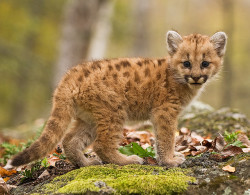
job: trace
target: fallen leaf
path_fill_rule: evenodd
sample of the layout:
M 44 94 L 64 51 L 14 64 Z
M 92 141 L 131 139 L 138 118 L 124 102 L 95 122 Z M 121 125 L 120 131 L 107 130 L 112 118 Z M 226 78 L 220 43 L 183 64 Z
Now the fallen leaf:
M 10 178 L 11 177 L 7 177 L 3 178 L 4 181 L 7 182 Z
M 175 143 L 177 145 L 182 145 L 182 143 L 184 139 L 184 135 L 178 135 L 180 136 L 176 136 Z
M 191 150 L 191 155 L 194 156 L 198 155 L 202 153 L 203 153 L 208 150 L 206 146 L 191 146 L 189 147 Z
M 145 164 L 153 165 L 157 165 L 157 163 L 156 159 L 155 159 L 151 157 L 145 157 L 144 160 L 145 160 Z
M 200 144 L 204 139 L 199 135 L 195 132 L 191 132 L 191 135 L 190 135 L 192 139 L 193 145 L 200 145 Z
M 243 152 L 246 153 L 250 152 L 250 148 L 242 148 Z
M 214 140 L 212 144 L 215 151 L 218 152 L 222 151 L 224 148 L 226 144 L 226 143 L 223 136 L 220 134 L 219 133 L 219 137 L 218 135 Z
M 150 145 L 147 143 L 143 144 L 140 146 L 144 149 L 145 149 L 151 146 L 152 145 Z
M 141 144 L 145 144 L 147 143 L 151 145 L 151 143 L 150 139 L 153 135 L 150 132 L 146 131 L 136 131 L 132 132 L 129 132 L 127 135 L 127 139 L 132 142 L 137 142 L 138 140 Z
M 47 170 L 46 170 L 37 178 L 40 179 L 51 175 L 50 174 Z
M 179 132 L 180 132 L 180 135 L 190 135 L 190 133 L 191 133 L 189 129 L 185 127 L 182 127 Z
M 188 146 L 176 146 L 175 148 L 175 152 L 176 151 L 180 152 L 188 148 Z
M 206 146 L 208 149 L 212 147 L 212 141 L 211 141 L 207 139 L 206 139 L 202 141 L 202 146 Z
M 241 134 L 238 135 L 238 140 L 242 142 L 242 144 L 248 148 L 250 148 L 250 141 L 246 135 L 241 133 Z
M 56 156 L 51 155 L 53 156 L 51 156 L 48 158 L 48 162 L 50 166 L 54 166 L 55 168 L 55 163 L 60 160 L 62 160 L 58 157 Z
M 188 148 L 184 149 L 186 150 L 180 151 L 180 152 L 186 156 L 190 155 L 191 154 L 191 150 Z
M 242 148 L 235 146 L 229 145 L 229 146 L 224 149 L 224 150 L 220 152 L 221 154 L 228 157 L 229 156 L 234 156 L 238 154 L 243 153 L 243 152 Z
M 194 146 L 190 145 L 189 148 L 193 151 L 202 151 L 207 150 L 207 147 L 205 146 Z
M 229 165 L 225 166 L 221 169 L 228 172 L 235 172 L 236 169 L 234 169 L 236 168 Z
M 0 176 L 3 177 L 10 176 L 16 173 L 18 172 L 14 169 L 10 170 L 7 170 L 2 167 L 0 167 Z

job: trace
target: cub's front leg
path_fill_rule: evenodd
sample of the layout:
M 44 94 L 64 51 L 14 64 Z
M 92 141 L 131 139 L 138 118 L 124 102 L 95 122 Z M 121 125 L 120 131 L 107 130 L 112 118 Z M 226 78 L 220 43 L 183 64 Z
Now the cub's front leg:
M 171 167 L 176 166 L 184 162 L 185 159 L 180 157 L 174 157 L 175 143 L 175 134 L 177 127 L 178 110 L 179 110 L 177 105 L 171 104 L 167 104 L 156 108 L 152 110 L 152 121 L 154 125 L 156 140 L 157 160 L 159 165 Z

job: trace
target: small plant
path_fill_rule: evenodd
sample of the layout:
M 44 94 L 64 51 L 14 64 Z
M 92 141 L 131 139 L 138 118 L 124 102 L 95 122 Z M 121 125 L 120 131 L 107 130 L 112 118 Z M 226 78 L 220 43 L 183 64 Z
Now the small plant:
M 19 146 L 5 142 L 0 145 L 0 146 L 4 148 L 4 152 L 2 160 L 3 163 L 6 164 L 8 159 L 12 158 L 11 157 L 19 152 L 20 152 L 25 149 L 25 148 L 30 146 L 33 141 L 29 139 L 27 143 L 21 143 Z
M 32 179 L 34 172 L 40 169 L 40 163 L 36 163 L 31 169 L 26 169 L 20 173 L 23 177 L 21 179 L 21 183 L 25 182 L 24 181 L 28 179 Z
M 144 157 L 150 157 L 155 158 L 155 152 L 151 146 L 146 148 L 147 149 L 143 149 L 139 144 L 135 143 L 134 144 L 133 142 L 125 146 L 121 146 L 119 149 L 120 153 L 130 156 L 131 155 L 138 155 L 138 156 L 143 158 Z
M 55 156 L 59 158 L 60 159 L 65 160 L 66 158 L 66 156 L 62 154 L 58 155 L 57 153 L 53 153 L 53 156 Z
M 45 168 L 49 167 L 50 164 L 49 163 L 47 158 L 45 157 L 41 162 L 41 166 Z
M 45 124 L 42 125 L 42 126 L 38 128 L 36 135 L 37 136 L 33 139 L 29 139 L 27 142 L 23 143 L 19 143 L 21 144 L 17 146 L 18 145 L 11 144 L 6 142 L 1 144 L 0 147 L 3 147 L 4 149 L 3 159 L 2 157 L 0 160 L 3 164 L 6 164 L 8 159 L 9 159 L 14 155 L 22 151 L 26 148 L 28 147 L 39 137 L 45 126 Z
M 237 147 L 241 147 L 243 146 L 242 142 L 238 140 L 238 136 L 239 132 L 235 132 L 229 133 L 226 131 L 225 132 L 224 138 L 228 145 L 237 146 Z

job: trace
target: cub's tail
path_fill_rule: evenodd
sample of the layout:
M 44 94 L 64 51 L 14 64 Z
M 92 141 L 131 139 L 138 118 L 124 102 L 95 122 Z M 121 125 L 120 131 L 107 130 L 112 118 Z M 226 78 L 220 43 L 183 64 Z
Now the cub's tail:
M 26 164 L 35 160 L 37 160 L 43 157 L 49 152 L 53 150 L 53 149 L 56 145 L 62 138 L 70 123 L 71 119 L 71 115 L 69 110 L 68 110 L 71 106 L 66 104 L 68 103 L 63 102 L 63 104 L 59 107 L 57 103 L 55 102 L 53 107 L 51 116 L 47 122 L 44 130 L 40 137 L 29 147 L 27 148 L 23 151 L 14 156 L 8 163 L 5 168 L 9 169 L 10 168 L 15 167 Z

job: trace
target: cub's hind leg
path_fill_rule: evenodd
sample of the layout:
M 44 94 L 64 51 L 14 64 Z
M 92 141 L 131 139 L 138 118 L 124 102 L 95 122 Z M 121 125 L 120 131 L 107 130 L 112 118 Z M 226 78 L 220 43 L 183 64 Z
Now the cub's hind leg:
M 80 167 L 92 165 L 101 164 L 101 162 L 96 159 L 89 159 L 84 156 L 83 150 L 92 143 L 95 138 L 95 134 L 94 125 L 88 124 L 83 121 L 79 119 L 75 121 L 70 130 L 65 136 L 63 140 L 63 146 L 65 153 L 67 157 L 75 166 Z
M 111 163 L 120 165 L 135 164 L 141 164 L 143 163 L 143 159 L 135 155 L 129 156 L 124 155 L 119 152 L 118 150 L 119 144 L 123 137 L 123 126 L 124 118 L 119 111 L 114 113 L 115 112 L 110 112 L 106 111 L 96 115 L 97 127 L 96 131 L 97 135 L 93 145 L 94 150 L 102 161 L 105 163 Z

